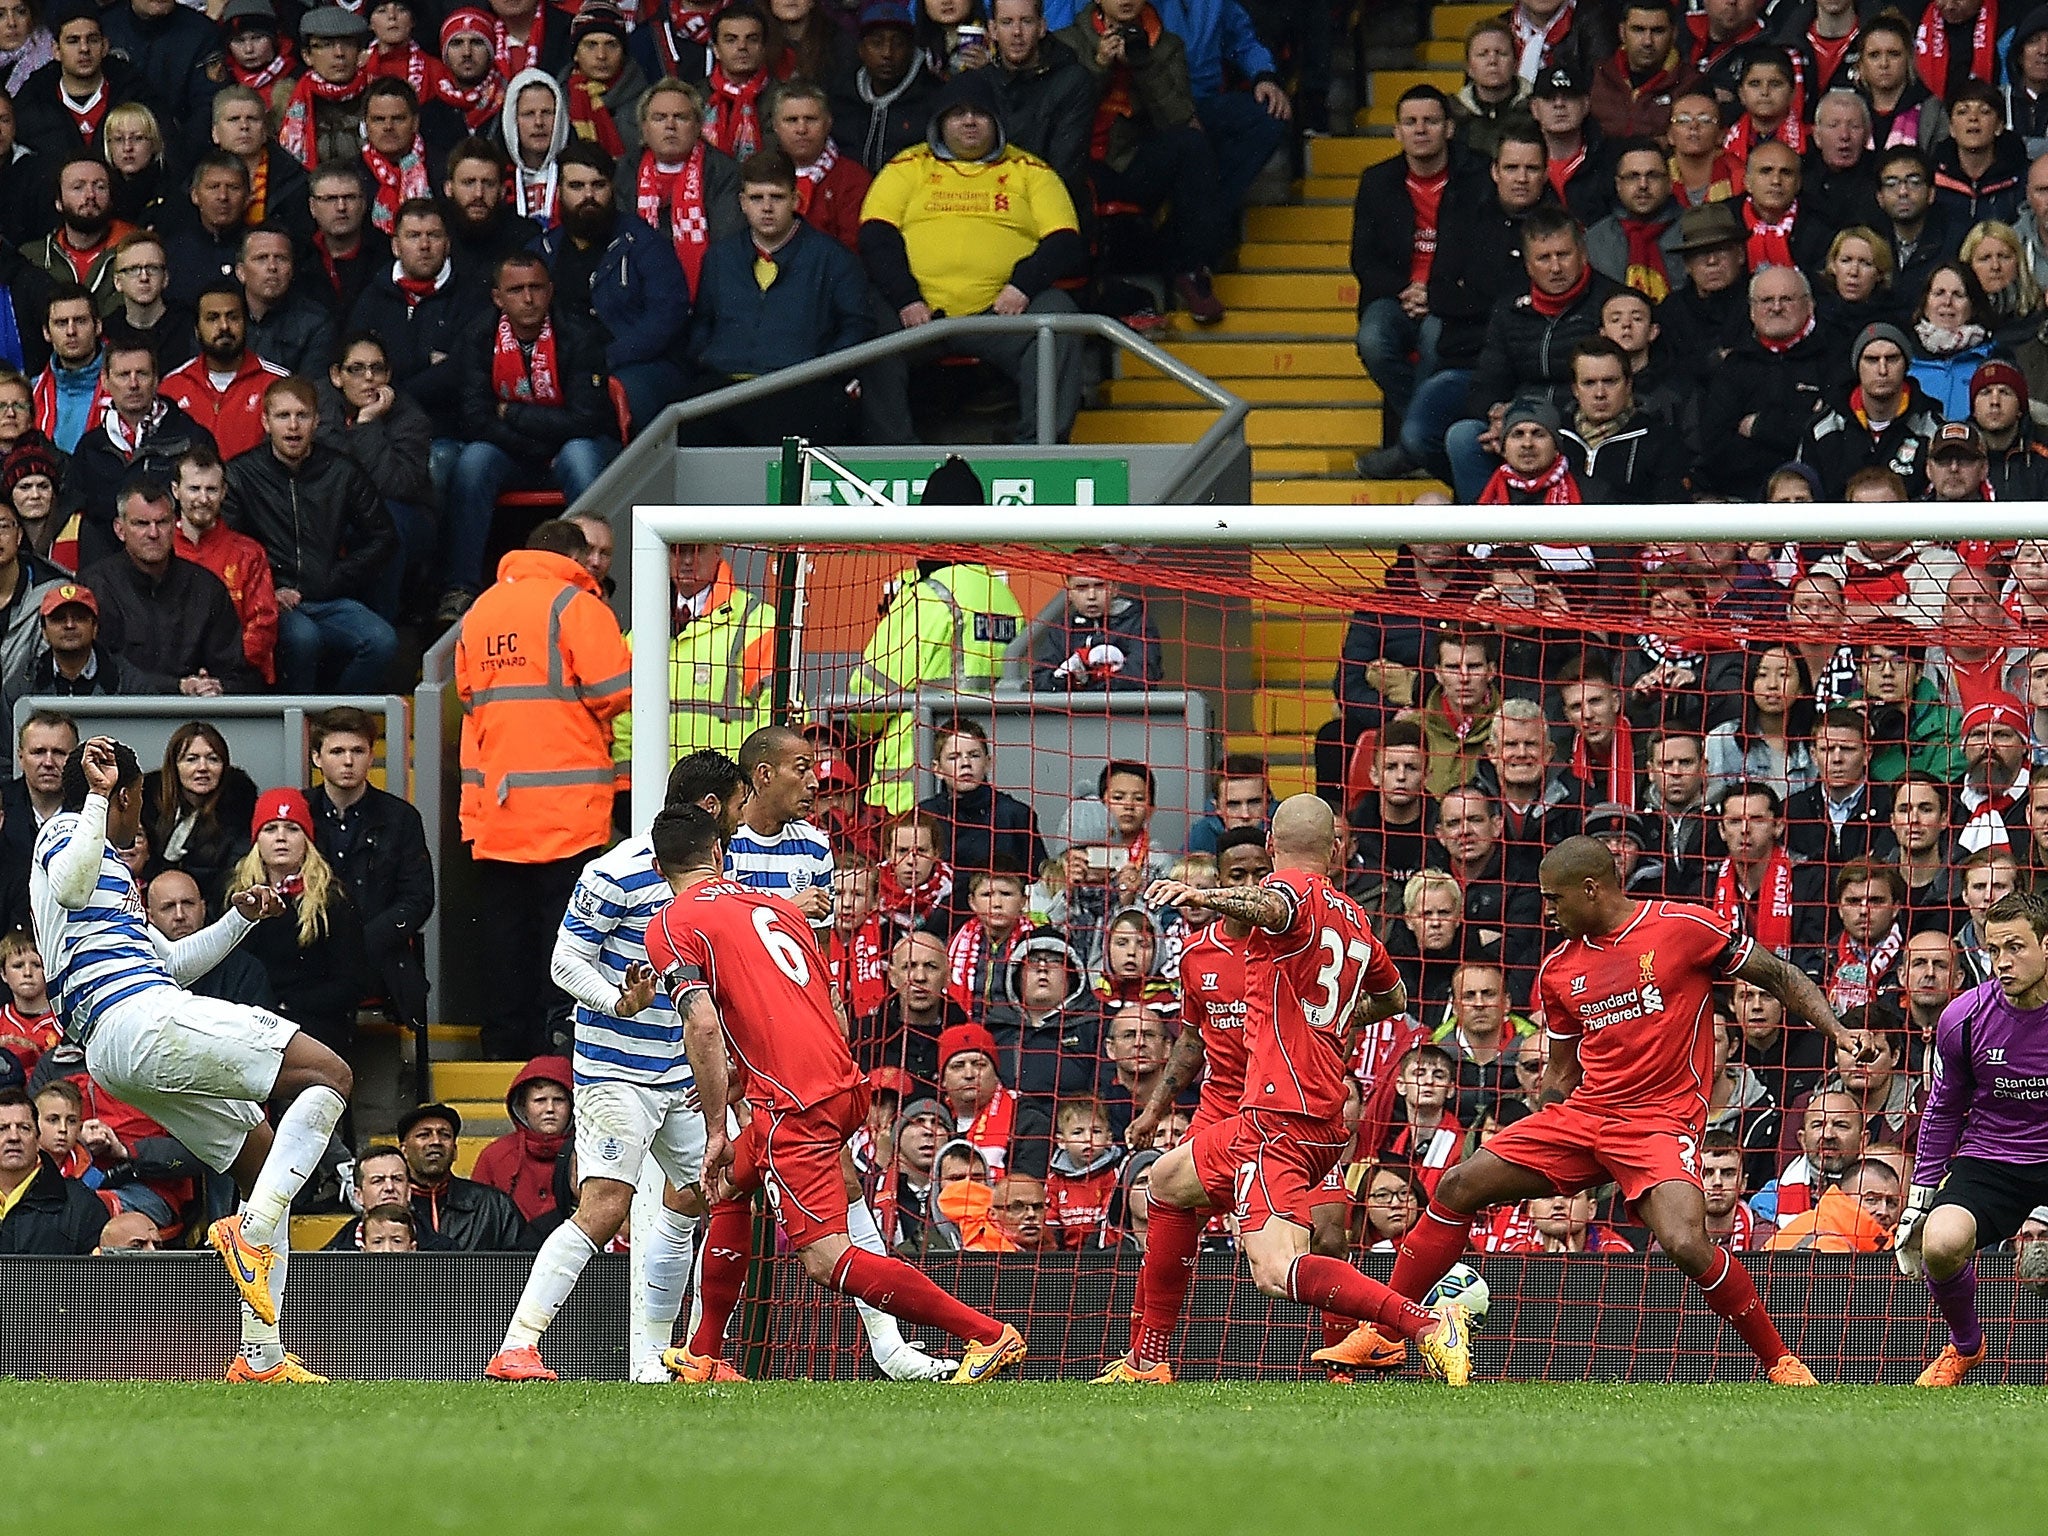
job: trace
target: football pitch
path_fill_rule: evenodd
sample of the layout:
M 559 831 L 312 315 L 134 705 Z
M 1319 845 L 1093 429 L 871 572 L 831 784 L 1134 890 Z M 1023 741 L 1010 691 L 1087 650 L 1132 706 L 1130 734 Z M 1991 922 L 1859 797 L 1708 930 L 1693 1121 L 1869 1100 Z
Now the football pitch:
M 876 1532 L 1068 1533 L 1339 1532 L 1655 1533 L 2041 1531 L 2048 1468 L 2048 1402 L 2034 1389 L 1768 1388 L 1479 1384 L 1457 1395 L 1424 1385 L 1225 1384 L 1146 1389 L 1027 1383 L 968 1389 L 888 1384 L 641 1388 L 614 1385 L 354 1384 L 279 1390 L 156 1384 L 0 1383 L 0 1444 L 6 1447 L 6 1526 L 24 1532 L 539 1532 Z

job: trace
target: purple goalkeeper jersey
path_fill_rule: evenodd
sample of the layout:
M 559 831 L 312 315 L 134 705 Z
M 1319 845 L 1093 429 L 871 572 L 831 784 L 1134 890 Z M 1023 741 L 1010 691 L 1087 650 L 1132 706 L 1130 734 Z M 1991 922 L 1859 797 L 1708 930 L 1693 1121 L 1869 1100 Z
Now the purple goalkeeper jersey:
M 2010 1006 L 1995 978 L 1961 994 L 1944 1009 L 1934 1034 L 1934 1084 L 1919 1126 L 1913 1184 L 1938 1185 L 1957 1154 L 2001 1163 L 2048 1165 L 2048 1007 L 2025 1011 Z

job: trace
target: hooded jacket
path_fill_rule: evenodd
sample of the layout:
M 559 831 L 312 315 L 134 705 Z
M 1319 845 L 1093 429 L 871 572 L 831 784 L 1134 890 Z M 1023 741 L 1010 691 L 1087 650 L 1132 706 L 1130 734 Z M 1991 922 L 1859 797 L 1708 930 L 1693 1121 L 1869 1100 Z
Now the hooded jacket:
M 1007 1003 L 991 1009 L 987 1025 L 998 1046 L 996 1065 L 1000 1080 L 1049 1116 L 1060 1099 L 1099 1092 L 1103 1076 L 1103 1018 L 1091 991 L 1083 958 L 1059 930 L 1043 930 L 1032 935 L 1012 953 L 1007 979 Z M 1069 990 L 1059 1003 L 1034 1022 L 1028 1017 L 1020 1001 L 1022 968 L 1028 956 L 1052 952 L 1065 957 L 1070 977 Z
M 940 92 L 941 82 L 926 68 L 921 50 L 913 52 L 909 73 L 892 90 L 877 94 L 863 66 L 842 77 L 830 91 L 833 137 L 840 150 L 858 160 L 871 172 L 877 172 L 897 154 L 924 139 L 933 100 Z
M 505 204 L 515 214 L 534 218 L 545 228 L 551 228 L 559 221 L 559 199 L 556 191 L 557 161 L 572 131 L 568 101 L 564 87 L 547 71 L 530 67 L 519 72 L 507 85 L 499 121 L 499 137 L 512 164 Z M 543 85 L 555 98 L 556 114 L 550 143 L 540 167 L 526 166 L 518 148 L 517 101 L 524 89 Z M 527 177 L 544 177 L 547 195 L 536 198 L 528 185 Z
M 473 1180 L 509 1195 L 527 1223 L 538 1222 L 558 1209 L 554 1181 L 556 1160 L 573 1132 L 545 1136 L 528 1125 L 523 1108 L 526 1087 L 536 1082 L 553 1082 L 573 1095 L 573 1070 L 567 1057 L 539 1055 L 527 1063 L 513 1079 L 504 1102 L 515 1129 L 492 1141 L 479 1155 L 472 1171 Z
M 1156 686 L 1164 676 L 1160 635 L 1141 597 L 1119 593 L 1101 619 L 1081 619 L 1064 603 L 1058 616 L 1039 630 L 1033 645 L 1032 686 L 1036 691 L 1063 692 L 1133 691 Z M 1122 652 L 1119 662 L 1092 664 L 1087 654 L 1099 646 Z M 1077 654 L 1084 660 L 1080 670 L 1060 676 L 1057 669 Z
M 1087 1164 L 1080 1164 L 1063 1149 L 1056 1149 L 1050 1160 L 1046 1181 L 1048 1246 L 1072 1249 L 1103 1245 L 1110 1213 L 1119 1189 L 1119 1166 L 1123 1149 L 1113 1143 Z

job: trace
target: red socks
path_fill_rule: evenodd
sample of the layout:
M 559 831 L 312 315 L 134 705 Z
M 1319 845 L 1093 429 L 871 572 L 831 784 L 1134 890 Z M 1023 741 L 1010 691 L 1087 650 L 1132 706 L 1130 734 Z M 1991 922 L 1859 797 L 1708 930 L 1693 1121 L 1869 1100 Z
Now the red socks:
M 1761 1303 L 1748 1270 L 1725 1250 L 1717 1250 L 1717 1260 L 1697 1281 L 1710 1308 L 1732 1326 L 1767 1368 L 1773 1366 L 1789 1352 L 1776 1326 Z
M 1472 1217 L 1445 1210 L 1433 1198 L 1417 1223 L 1403 1239 L 1389 1283 L 1392 1290 L 1418 1303 L 1459 1259 L 1468 1245 Z
M 1410 1340 L 1429 1329 L 1436 1320 L 1433 1314 L 1384 1285 L 1367 1277 L 1339 1258 L 1310 1254 L 1297 1258 L 1289 1270 L 1289 1298 L 1305 1306 L 1372 1323 Z
M 1004 1325 L 957 1300 L 916 1268 L 896 1258 L 873 1254 L 849 1245 L 835 1267 L 829 1286 L 907 1322 L 935 1328 L 973 1344 L 989 1344 L 1001 1335 Z
M 751 1202 L 743 1199 L 715 1203 L 706 1222 L 699 1275 L 700 1319 L 689 1341 L 690 1352 L 702 1356 L 723 1357 L 724 1337 L 732 1313 L 742 1295 L 751 1256 Z
M 1182 1316 L 1194 1272 L 1194 1263 L 1203 1231 L 1214 1214 L 1208 1210 L 1188 1210 L 1156 1202 L 1150 1207 L 1144 1254 L 1134 1302 L 1131 1352 L 1142 1366 L 1165 1360 L 1170 1352 L 1172 1336 Z

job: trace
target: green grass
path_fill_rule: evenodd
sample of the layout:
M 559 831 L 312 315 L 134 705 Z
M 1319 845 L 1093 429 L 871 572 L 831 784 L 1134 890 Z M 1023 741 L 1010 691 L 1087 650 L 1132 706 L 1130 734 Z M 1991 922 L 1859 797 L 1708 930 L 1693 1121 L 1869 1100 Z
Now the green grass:
M 1507 1536 L 1715 1533 L 2041 1532 L 2048 1473 L 2048 1400 L 2028 1389 L 1820 1388 L 1480 1385 L 1458 1395 L 1425 1386 L 1215 1385 L 1109 1390 L 1070 1384 L 1005 1384 L 978 1390 L 882 1385 L 764 1385 L 711 1390 L 562 1384 L 511 1389 L 451 1384 L 356 1384 L 288 1391 L 176 1385 L 0 1383 L 6 1528 L 27 1533 L 343 1532 L 419 1536 L 428 1531 L 745 1533 L 849 1532 L 1160 1536 L 1229 1531 Z

